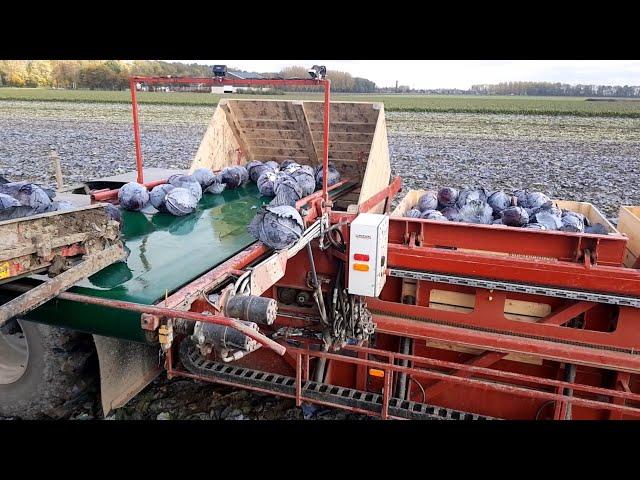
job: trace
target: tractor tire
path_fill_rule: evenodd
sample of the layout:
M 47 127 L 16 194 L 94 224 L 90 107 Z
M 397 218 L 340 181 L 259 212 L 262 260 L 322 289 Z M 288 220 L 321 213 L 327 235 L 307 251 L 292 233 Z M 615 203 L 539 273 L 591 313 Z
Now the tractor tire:
M 79 404 L 95 398 L 98 390 L 97 357 L 91 336 L 62 328 L 20 320 L 13 320 L 4 324 L 0 330 L 0 417 L 17 418 L 21 419 L 68 418 Z

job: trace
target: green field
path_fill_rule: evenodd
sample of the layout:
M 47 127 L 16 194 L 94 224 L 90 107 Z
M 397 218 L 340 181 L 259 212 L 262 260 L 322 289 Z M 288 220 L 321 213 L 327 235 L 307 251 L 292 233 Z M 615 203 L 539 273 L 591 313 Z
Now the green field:
M 332 99 L 344 101 L 367 101 L 384 102 L 387 111 L 442 112 L 516 114 L 533 115 L 537 114 L 550 115 L 571 115 L 587 117 L 627 117 L 640 118 L 640 100 L 588 101 L 584 98 L 569 97 L 465 96 L 405 95 L 366 95 L 334 94 Z M 113 103 L 130 103 L 129 91 L 54 90 L 50 89 L 16 88 L 0 88 L 0 100 L 46 101 Z M 140 103 L 176 105 L 216 105 L 221 95 L 201 93 L 181 93 L 139 92 L 137 97 Z M 301 94 L 280 95 L 224 95 L 234 98 L 285 99 L 297 98 L 322 100 L 322 94 Z

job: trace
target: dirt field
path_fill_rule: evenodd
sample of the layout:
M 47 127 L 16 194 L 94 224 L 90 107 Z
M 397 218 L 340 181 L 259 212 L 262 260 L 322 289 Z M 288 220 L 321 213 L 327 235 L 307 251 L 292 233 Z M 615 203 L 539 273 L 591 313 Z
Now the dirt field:
M 460 187 L 482 184 L 487 187 L 504 188 L 535 187 L 559 198 L 592 202 L 609 217 L 616 217 L 620 204 L 640 205 L 640 190 L 629 187 L 635 184 L 640 158 L 640 119 L 634 118 L 477 114 L 459 113 L 387 112 L 390 151 L 394 173 L 403 175 L 407 187 L 448 185 Z M 103 104 L 2 101 L 0 105 L 0 172 L 12 179 L 26 179 L 52 184 L 53 174 L 48 155 L 51 147 L 57 149 L 62 159 L 62 169 L 66 180 L 73 183 L 93 177 L 124 172 L 133 168 L 134 154 L 130 107 L 124 104 Z M 194 155 L 214 107 L 198 106 L 142 105 L 141 110 L 143 152 L 146 165 L 186 169 Z
M 403 176 L 405 189 L 441 186 L 503 188 L 538 188 L 554 197 L 593 202 L 608 218 L 615 219 L 620 204 L 640 205 L 640 189 L 636 188 L 640 161 L 640 118 L 591 117 L 497 114 L 387 112 L 387 118 L 393 174 Z M 52 185 L 54 177 L 48 156 L 51 148 L 56 148 L 61 156 L 63 174 L 68 183 L 132 170 L 134 165 L 133 137 L 130 106 L 121 104 L 2 101 L 0 105 L 0 174 L 12 180 L 30 180 Z M 183 381 L 168 382 L 161 378 L 110 418 L 185 418 L 190 419 L 303 418 L 306 414 L 288 401 L 280 401 L 271 397 Z M 213 106 L 142 105 L 141 110 L 143 151 L 146 165 L 187 169 L 213 112 Z M 72 418 L 93 418 L 99 412 L 95 399 L 88 399 Z M 344 412 L 320 411 L 313 418 L 354 418 Z
M 487 113 L 531 114 L 593 116 L 614 116 L 640 118 L 640 100 L 635 98 L 601 98 L 596 101 L 589 101 L 584 97 L 505 96 L 450 95 L 400 94 L 355 94 L 332 92 L 332 99 L 339 101 L 383 102 L 387 111 Z M 0 101 L 22 100 L 27 101 L 114 103 L 129 104 L 131 100 L 129 91 L 56 90 L 47 88 L 0 88 Z M 138 102 L 145 104 L 186 105 L 215 105 L 221 97 L 231 97 L 230 95 L 188 92 L 138 92 Z M 299 92 L 274 95 L 255 95 L 233 94 L 232 98 L 254 98 L 272 100 L 294 99 L 323 100 L 322 93 Z

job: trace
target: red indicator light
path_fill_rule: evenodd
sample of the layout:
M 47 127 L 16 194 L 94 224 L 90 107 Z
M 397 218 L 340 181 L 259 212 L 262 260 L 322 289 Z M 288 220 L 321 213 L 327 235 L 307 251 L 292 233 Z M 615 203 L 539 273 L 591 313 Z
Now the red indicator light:
M 369 261 L 370 257 L 366 254 L 361 254 L 358 253 L 354 254 L 354 260 L 361 261 Z

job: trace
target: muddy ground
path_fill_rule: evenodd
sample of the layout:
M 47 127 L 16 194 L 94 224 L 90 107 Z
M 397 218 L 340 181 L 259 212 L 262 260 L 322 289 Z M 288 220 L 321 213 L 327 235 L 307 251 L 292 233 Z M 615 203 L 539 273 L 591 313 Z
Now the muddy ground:
M 482 186 L 490 188 L 537 188 L 556 198 L 591 202 L 614 222 L 621 204 L 640 205 L 640 189 L 636 186 L 640 163 L 640 119 L 432 113 L 387 112 L 387 121 L 393 174 L 403 176 L 405 189 L 445 186 L 463 187 Z M 0 174 L 12 180 L 29 180 L 51 185 L 55 182 L 49 156 L 51 148 L 56 148 L 61 158 L 64 181 L 72 183 L 131 170 L 134 164 L 133 138 L 130 106 L 116 104 L 108 105 L 0 101 Z M 181 380 L 168 382 L 161 377 L 129 404 L 109 417 L 143 419 L 168 418 L 219 419 L 304 418 L 305 413 L 291 402 L 255 394 Z M 214 110 L 210 107 L 191 107 L 143 105 L 141 111 L 143 151 L 146 165 L 187 169 Z M 97 401 L 90 398 L 73 413 L 72 418 L 92 418 L 98 415 Z M 359 418 L 343 412 L 321 410 L 305 415 L 311 418 Z

